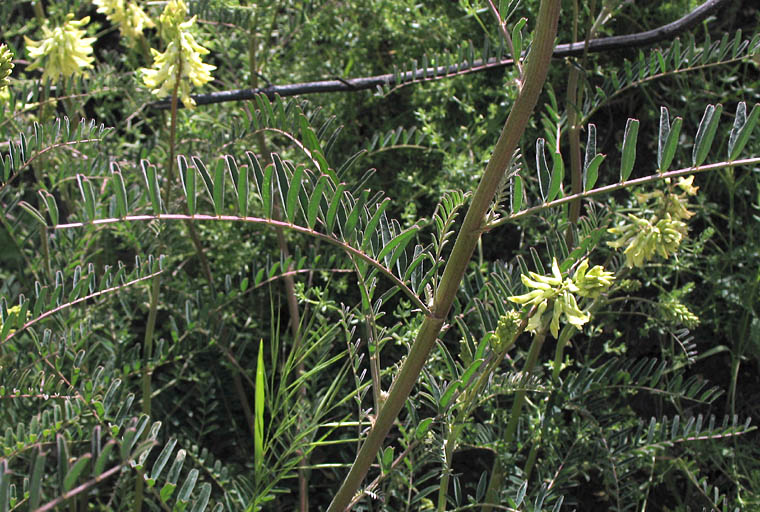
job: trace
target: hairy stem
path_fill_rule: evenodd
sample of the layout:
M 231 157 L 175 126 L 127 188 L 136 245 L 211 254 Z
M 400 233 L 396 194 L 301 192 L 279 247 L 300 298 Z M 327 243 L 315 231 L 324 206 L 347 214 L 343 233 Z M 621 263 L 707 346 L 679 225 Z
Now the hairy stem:
M 354 463 L 329 507 L 328 512 L 344 511 L 364 479 L 387 434 L 415 384 L 448 314 L 477 243 L 483 231 L 484 219 L 513 153 L 517 146 L 536 104 L 548 71 L 556 33 L 561 0 L 542 0 L 539 11 L 534 39 L 525 69 L 525 80 L 500 135 L 491 158 L 475 193 L 445 268 L 440 285 L 436 292 L 432 314 L 425 318 L 417 336 L 389 391 L 389 395 L 373 426 L 358 453 Z

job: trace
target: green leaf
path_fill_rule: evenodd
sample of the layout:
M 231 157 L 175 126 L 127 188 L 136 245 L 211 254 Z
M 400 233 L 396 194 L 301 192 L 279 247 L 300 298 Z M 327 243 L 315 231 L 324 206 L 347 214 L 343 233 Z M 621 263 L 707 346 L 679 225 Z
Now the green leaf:
M 68 443 L 66 443 L 66 438 L 61 434 L 56 434 L 55 438 L 58 472 L 58 481 L 63 485 L 64 478 L 69 470 L 69 450 Z
M 729 160 L 734 160 L 738 158 L 747 143 L 752 132 L 755 128 L 760 117 L 760 104 L 755 104 L 749 116 L 746 116 L 746 104 L 741 101 L 737 107 L 737 112 L 734 124 L 730 133 L 728 147 Z
M 450 383 L 438 401 L 438 407 L 440 412 L 443 412 L 447 410 L 448 406 L 455 394 L 461 387 L 461 382 L 457 380 Z
M 250 170 L 252 171 L 252 175 L 256 189 L 260 197 L 263 197 L 263 187 L 264 173 L 262 168 L 258 160 L 253 152 L 247 150 L 246 155 L 248 158 Z
M 344 176 L 346 172 L 350 169 L 359 158 L 367 153 L 367 149 L 362 149 L 350 157 L 342 164 L 337 173 L 337 176 L 333 171 L 329 174 L 333 180 L 334 184 L 339 181 L 338 176 Z
M 254 413 L 254 466 L 256 474 L 259 474 L 264 462 L 264 415 L 266 391 L 266 381 L 264 361 L 263 339 L 261 339 L 259 347 L 256 370 Z
M 82 174 L 77 174 L 76 178 L 84 204 L 86 216 L 89 221 L 93 221 L 95 218 L 95 197 L 92 185 L 88 179 Z
M 41 446 L 35 453 L 31 476 L 29 483 L 29 498 L 27 510 L 33 510 L 37 509 L 40 503 L 41 495 L 41 487 L 42 477 L 44 470 L 46 454 L 42 452 Z
M 391 446 L 387 446 L 381 453 L 381 469 L 383 473 L 388 473 L 391 469 L 394 458 L 394 448 Z
M 433 422 L 433 418 L 428 418 L 422 419 L 415 430 L 414 436 L 416 440 L 421 440 L 425 437 Z
M 540 191 L 543 201 L 546 201 L 550 185 L 550 175 L 545 153 L 545 139 L 539 138 L 536 143 L 536 163 L 538 171 L 539 183 Z
M 312 193 L 307 208 L 307 224 L 310 229 L 314 229 L 320 209 L 323 193 L 329 179 L 327 175 L 321 175 L 318 180 Z
M 169 483 L 165 483 L 162 487 L 159 494 L 161 500 L 164 504 L 169 500 L 173 493 L 176 488 L 176 484 Z
M 598 170 L 601 164 L 606 157 L 606 155 L 602 154 L 596 154 L 589 164 L 584 173 L 584 191 L 588 191 L 593 189 L 598 177 Z
M 288 191 L 286 203 L 286 217 L 289 223 L 293 224 L 296 219 L 299 195 L 301 191 L 303 183 L 303 178 L 305 169 L 303 166 L 299 165 L 293 174 Z
M 522 31 L 527 22 L 527 18 L 523 17 L 516 23 L 512 30 L 513 58 L 516 62 L 520 60 L 522 52 L 523 38 Z M 505 13 L 501 13 L 502 15 Z
M 361 193 L 353 207 L 345 223 L 341 228 L 341 230 L 345 239 L 355 239 L 355 233 L 354 233 L 365 204 L 369 196 L 369 190 L 365 189 Z
M 507 16 L 507 12 L 511 4 L 511 0 L 500 0 L 499 3 L 499 10 L 498 10 L 501 23 L 502 22 L 504 22 Z
M 513 214 L 518 212 L 521 208 L 523 199 L 523 180 L 520 175 L 516 175 L 511 178 L 511 192 L 510 199 L 511 205 L 510 209 Z
M 638 120 L 629 118 L 627 122 L 623 141 L 623 145 L 621 158 L 620 179 L 621 181 L 625 181 L 630 177 L 636 158 L 636 147 L 639 124 L 640 124 Z
M 332 233 L 333 231 L 334 224 L 338 209 L 341 205 L 342 196 L 346 186 L 344 183 L 340 183 L 336 188 L 336 190 L 330 203 L 325 221 L 326 233 Z
M 177 443 L 177 438 L 172 438 L 166 443 L 153 465 L 150 476 L 149 482 L 155 482 L 160 476 Z
M 104 414 L 108 414 L 115 401 L 117 398 L 118 391 L 122 382 L 119 378 L 113 380 L 108 390 L 105 395 L 103 400 L 103 404 Z
M 193 168 L 189 167 L 186 158 L 182 155 L 177 156 L 179 171 L 183 189 L 187 203 L 188 211 L 189 215 L 195 215 L 197 206 L 197 176 L 196 172 Z
M 667 171 L 672 162 L 679 144 L 679 137 L 683 122 L 682 117 L 676 117 L 669 129 L 668 134 L 664 143 L 661 161 L 658 157 L 658 169 L 662 172 Z
M 588 167 L 593 159 L 597 154 L 596 143 L 596 128 L 595 124 L 591 123 L 588 126 L 588 133 L 584 159 L 584 173 L 587 171 Z
M 256 100 L 259 105 L 260 110 L 263 115 L 264 113 L 264 120 L 266 124 L 274 124 L 275 118 L 271 103 L 268 97 L 264 94 L 260 94 L 256 96 Z
M 18 205 L 28 213 L 31 215 L 44 226 L 47 226 L 47 222 L 41 212 L 34 207 L 26 201 L 19 201 Z
M 113 440 L 109 440 L 102 449 L 95 462 L 92 472 L 93 476 L 98 476 L 103 473 L 106 464 L 111 453 L 116 445 L 116 442 Z
M 137 430 L 132 427 L 128 428 L 124 431 L 120 448 L 120 456 L 123 460 L 127 460 L 130 454 L 131 449 L 135 442 L 137 438 Z
M 180 473 L 186 456 L 186 452 L 184 449 L 180 449 L 177 453 L 176 457 L 171 466 L 167 475 L 167 482 L 171 484 L 176 484 L 179 478 Z
M 477 371 L 480 367 L 484 361 L 483 359 L 475 359 L 470 365 L 463 373 L 460 379 L 462 385 L 466 386 L 469 382 L 472 377 Z
M 86 453 L 73 464 L 65 476 L 63 483 L 63 491 L 67 492 L 72 489 L 78 478 L 92 458 L 92 454 Z
M 376 259 L 379 261 L 385 260 L 386 268 L 391 269 L 393 265 L 400 255 L 399 250 L 403 250 L 416 234 L 420 227 L 416 225 L 407 229 L 394 237 L 384 245 Z M 388 258 L 385 256 L 391 256 Z
M 161 204 L 158 180 L 155 166 L 150 164 L 147 160 L 142 160 L 141 165 L 144 178 L 148 189 L 149 197 L 151 202 L 154 215 L 158 215 L 161 214 Z
M 249 177 L 249 170 L 245 165 L 240 171 L 234 158 L 228 155 L 225 159 L 231 176 L 235 185 L 235 189 L 238 200 L 238 213 L 243 217 L 248 217 Z
M 302 140 L 305 146 L 311 152 L 316 151 L 322 151 L 316 135 L 305 116 L 303 114 L 299 114 L 299 122 Z
M 717 106 L 709 105 L 707 106 L 699 125 L 695 139 L 692 155 L 692 164 L 696 167 L 701 165 L 705 160 L 711 148 L 713 140 L 717 130 L 720 116 L 722 112 L 722 104 L 715 105 Z
M 218 217 L 224 213 L 224 201 L 225 179 L 224 180 L 225 172 L 225 164 L 221 160 L 217 161 L 214 175 L 213 192 L 213 204 L 215 213 Z
M 118 217 L 125 217 L 128 213 L 128 201 L 126 189 L 123 177 L 121 173 L 118 164 L 112 161 L 111 168 L 112 175 L 111 180 L 111 186 L 116 198 L 116 209 Z M 53 225 L 57 224 L 56 220 Z
M 562 153 L 556 152 L 552 153 L 553 164 L 550 185 L 548 194 L 545 201 L 551 201 L 557 197 L 560 192 L 561 187 L 564 176 L 564 165 L 561 154 Z
M 11 473 L 8 469 L 7 461 L 3 459 L 0 459 L 0 512 L 8 512 L 8 508 L 10 499 L 10 493 Z
M 663 157 L 664 152 L 670 131 L 669 113 L 667 107 L 662 106 L 660 115 L 658 143 L 657 160 L 658 168 L 661 172 L 665 170 L 662 165 Z
M 233 187 L 237 193 L 239 182 L 240 174 L 239 169 L 235 160 L 231 155 L 225 155 L 224 160 L 227 167 L 227 171 L 232 179 Z
M 189 500 L 198 478 L 199 474 L 199 469 L 192 469 L 188 474 L 178 494 L 177 498 L 178 502 L 187 503 Z
M 266 218 L 271 218 L 273 213 L 273 204 L 274 198 L 272 188 L 274 168 L 271 164 L 264 169 L 261 192 L 262 202 L 264 210 L 264 214 Z
M 279 193 L 280 203 L 284 209 L 287 204 L 287 196 L 289 188 L 288 178 L 284 164 L 280 157 L 277 153 L 272 153 L 272 158 L 274 165 L 275 173 L 275 177 L 277 181 L 277 186 Z
M 190 512 L 204 512 L 208 505 L 212 489 L 211 483 L 205 482 L 200 485 L 199 497 L 195 501 L 192 507 Z
M 515 498 L 515 505 L 516 507 L 520 507 L 525 497 L 527 489 L 527 481 L 524 481 L 519 488 L 517 494 Z
M 374 213 L 364 229 L 363 238 L 361 247 L 362 251 L 366 250 L 370 243 L 372 236 L 375 232 L 382 216 L 387 208 L 390 204 L 390 198 L 385 198 L 378 205 Z
M 213 191 L 214 189 L 213 182 L 207 168 L 203 162 L 200 158 L 193 156 L 191 159 L 194 165 L 198 172 L 201 176 L 209 198 L 213 201 Z

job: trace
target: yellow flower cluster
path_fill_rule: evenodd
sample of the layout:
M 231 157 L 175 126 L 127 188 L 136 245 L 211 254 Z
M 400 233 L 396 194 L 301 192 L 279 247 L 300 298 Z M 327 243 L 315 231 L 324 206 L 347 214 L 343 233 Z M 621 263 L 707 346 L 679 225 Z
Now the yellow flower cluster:
M 523 274 L 521 278 L 523 284 L 532 290 L 522 295 L 508 297 L 509 300 L 518 304 L 536 306 L 536 311 L 528 322 L 527 329 L 536 332 L 546 329 L 547 324 L 552 335 L 557 339 L 559 332 L 559 324 L 561 319 L 577 328 L 581 327 L 590 320 L 590 313 L 581 310 L 578 306 L 575 295 L 594 299 L 609 288 L 614 280 L 614 274 L 604 271 L 603 267 L 597 265 L 589 270 L 588 265 L 588 260 L 584 259 L 578 266 L 573 278 L 563 278 L 556 257 L 552 263 L 552 274 L 545 276 L 533 272 L 529 272 L 530 277 Z
M 519 331 L 521 320 L 519 312 L 512 310 L 503 315 L 499 318 L 497 327 L 493 335 L 490 339 L 492 346 L 497 352 L 503 350 L 506 346 L 512 342 Z
M 121 34 L 126 37 L 130 45 L 134 45 L 137 40 L 141 37 L 144 29 L 154 27 L 154 23 L 148 16 L 140 6 L 133 2 L 122 0 L 93 0 L 93 3 L 98 7 L 97 12 L 105 14 L 108 20 L 119 26 Z
M 12 61 L 13 55 L 6 45 L 2 44 L 0 47 L 0 90 L 2 90 L 10 84 L 8 78 L 10 75 L 14 66 Z
M 181 0 L 170 0 L 159 20 L 162 36 L 168 44 L 164 53 L 151 49 L 154 59 L 153 67 L 142 70 L 143 81 L 154 95 L 171 95 L 177 85 L 180 99 L 187 108 L 193 108 L 196 104 L 190 96 L 190 83 L 196 86 L 201 86 L 212 80 L 211 72 L 216 67 L 202 62 L 201 56 L 210 53 L 207 49 L 196 42 L 189 30 L 195 22 L 195 17 L 183 22 L 188 6 Z
M 28 54 L 35 61 L 26 69 L 31 70 L 41 67 L 44 69 L 43 78 L 57 79 L 61 74 L 66 78 L 84 73 L 84 69 L 92 67 L 92 45 L 96 39 L 91 37 L 85 37 L 83 27 L 89 23 L 89 16 L 77 21 L 73 21 L 73 14 L 69 14 L 62 26 L 51 29 L 46 25 L 42 26 L 43 36 L 42 41 L 34 41 L 29 38 L 25 37 Z
M 636 196 L 637 200 L 642 206 L 651 200 L 655 201 L 655 214 L 649 219 L 642 218 L 632 214 L 627 215 L 628 222 L 616 227 L 608 229 L 609 233 L 617 235 L 617 239 L 606 243 L 611 247 L 616 249 L 625 247 L 626 265 L 630 267 L 640 267 L 646 262 L 659 255 L 666 259 L 678 249 L 682 240 L 688 233 L 688 228 L 684 220 L 688 220 L 693 214 L 688 208 L 688 196 L 694 196 L 699 188 L 693 185 L 694 176 L 687 178 L 680 178 L 676 186 L 681 189 L 683 193 L 656 191 Z

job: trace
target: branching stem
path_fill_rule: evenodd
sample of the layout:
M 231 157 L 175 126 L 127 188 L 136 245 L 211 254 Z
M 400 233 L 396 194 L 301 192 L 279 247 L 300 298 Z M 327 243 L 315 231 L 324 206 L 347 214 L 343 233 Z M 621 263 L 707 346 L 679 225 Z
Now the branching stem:
M 436 292 L 431 315 L 425 318 L 417 336 L 389 391 L 389 395 L 373 426 L 359 451 L 350 471 L 329 507 L 327 512 L 342 512 L 346 509 L 367 473 L 387 434 L 415 384 L 448 314 L 477 243 L 483 231 L 483 222 L 505 171 L 533 112 L 547 74 L 554 45 L 561 2 L 557 0 L 542 0 L 538 15 L 534 40 L 526 63 L 524 84 L 509 115 L 466 215 L 443 274 L 439 288 Z

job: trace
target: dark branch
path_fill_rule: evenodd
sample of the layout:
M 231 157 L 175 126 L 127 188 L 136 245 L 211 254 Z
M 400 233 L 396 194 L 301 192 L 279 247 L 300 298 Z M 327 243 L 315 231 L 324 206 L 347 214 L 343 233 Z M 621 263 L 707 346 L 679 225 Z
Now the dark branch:
M 269 85 L 263 88 L 230 90 L 194 95 L 192 97 L 198 105 L 253 99 L 257 94 L 266 94 L 271 100 L 276 94 L 282 97 L 327 92 L 349 92 L 397 85 L 396 74 L 384 74 L 375 76 L 350 79 L 339 79 L 282 85 Z M 604 52 L 619 49 L 645 46 L 659 41 L 671 39 L 702 21 L 711 13 L 731 0 L 708 0 L 683 17 L 673 22 L 651 30 L 633 34 L 594 39 L 588 42 L 588 52 Z M 484 70 L 513 65 L 513 59 L 490 59 L 485 63 L 481 58 L 473 61 L 471 66 L 463 69 L 457 64 L 449 66 L 441 66 L 400 73 L 401 83 L 407 83 L 416 80 L 429 80 L 445 78 Z M 586 42 L 558 45 L 553 52 L 554 58 L 582 55 Z M 151 104 L 153 108 L 166 109 L 170 106 L 169 100 L 165 99 Z

